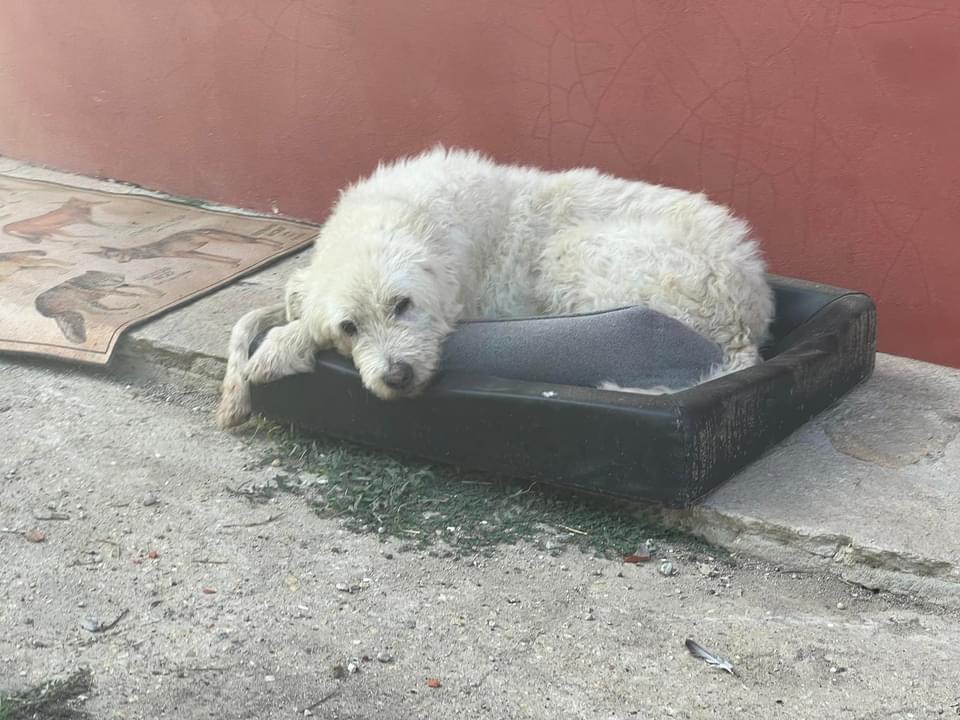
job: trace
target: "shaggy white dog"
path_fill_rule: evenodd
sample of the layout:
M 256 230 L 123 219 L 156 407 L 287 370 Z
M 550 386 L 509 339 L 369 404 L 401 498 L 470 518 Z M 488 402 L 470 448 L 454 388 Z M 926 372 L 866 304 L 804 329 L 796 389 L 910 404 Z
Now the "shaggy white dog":
M 311 264 L 290 277 L 286 305 L 249 312 L 234 328 L 218 420 L 223 427 L 237 424 L 250 415 L 248 382 L 261 383 L 311 369 L 316 350 L 331 347 L 352 358 L 367 389 L 383 400 L 414 396 L 428 385 L 437 369 L 444 340 L 459 320 L 587 312 L 641 304 L 680 320 L 718 343 L 724 351 L 723 374 L 755 364 L 773 312 L 772 293 L 765 280 L 765 265 L 745 223 L 701 194 L 608 176 L 590 168 L 549 173 L 535 168 L 499 165 L 474 152 L 439 148 L 382 167 L 344 191 L 318 236 Z M 274 325 L 253 358 L 246 357 L 249 344 L 260 331 Z

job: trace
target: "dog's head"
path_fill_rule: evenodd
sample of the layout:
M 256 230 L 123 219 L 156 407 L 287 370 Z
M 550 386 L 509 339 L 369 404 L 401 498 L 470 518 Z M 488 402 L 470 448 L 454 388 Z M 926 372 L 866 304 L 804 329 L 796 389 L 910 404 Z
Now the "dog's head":
M 343 355 L 351 357 L 367 389 L 381 399 L 407 398 L 419 394 L 432 380 L 439 366 L 443 343 L 460 314 L 456 276 L 445 258 L 432 251 L 419 233 L 395 230 L 367 232 L 355 242 L 337 242 L 324 248 L 319 246 L 312 266 L 299 279 L 304 290 L 299 304 L 309 333 L 320 346 L 332 346 Z

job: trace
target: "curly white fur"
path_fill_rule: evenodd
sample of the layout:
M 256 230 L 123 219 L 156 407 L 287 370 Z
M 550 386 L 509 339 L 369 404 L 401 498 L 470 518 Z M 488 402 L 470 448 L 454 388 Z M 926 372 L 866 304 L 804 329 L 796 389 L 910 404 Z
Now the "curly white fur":
M 746 223 L 700 194 L 605 175 L 591 168 L 549 173 L 535 168 L 499 165 L 477 153 L 439 148 L 379 168 L 369 177 L 346 189 L 320 232 L 310 266 L 296 273 L 288 285 L 285 326 L 272 328 L 259 351 L 248 361 L 246 346 L 257 332 L 279 322 L 276 311 L 245 316 L 235 329 L 219 418 L 224 427 L 239 423 L 250 414 L 247 382 L 264 382 L 309 369 L 315 350 L 332 347 L 353 359 L 367 389 L 384 400 L 415 395 L 431 381 L 439 363 L 443 341 L 458 320 L 588 312 L 628 305 L 645 305 L 686 323 L 724 348 L 724 373 L 755 364 L 773 312 L 772 294 L 765 278 L 765 265 Z

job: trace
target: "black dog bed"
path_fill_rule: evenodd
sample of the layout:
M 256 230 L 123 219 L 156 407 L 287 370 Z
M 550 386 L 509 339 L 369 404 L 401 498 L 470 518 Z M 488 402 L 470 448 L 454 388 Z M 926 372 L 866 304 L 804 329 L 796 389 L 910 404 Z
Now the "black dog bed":
M 876 319 L 874 303 L 864 294 L 791 279 L 770 276 L 776 297 L 776 314 L 763 364 L 679 392 L 661 395 L 625 394 L 572 385 L 530 381 L 521 371 L 512 379 L 454 369 L 446 371 L 417 399 L 385 402 L 367 393 L 350 361 L 333 353 L 319 353 L 315 371 L 252 388 L 254 409 L 269 417 L 298 424 L 308 430 L 447 463 L 603 494 L 682 507 L 696 501 L 872 374 L 875 359 Z M 715 360 L 713 345 L 698 337 L 687 337 L 655 315 L 639 318 L 653 336 L 680 338 L 683 348 L 662 349 L 677 358 L 676 378 L 697 371 Z M 545 369 L 532 364 L 543 376 L 574 377 L 583 372 L 555 365 Z M 650 379 L 648 365 L 625 362 L 637 375 Z M 610 378 L 627 387 L 635 376 Z M 543 319 L 510 323 L 557 321 Z

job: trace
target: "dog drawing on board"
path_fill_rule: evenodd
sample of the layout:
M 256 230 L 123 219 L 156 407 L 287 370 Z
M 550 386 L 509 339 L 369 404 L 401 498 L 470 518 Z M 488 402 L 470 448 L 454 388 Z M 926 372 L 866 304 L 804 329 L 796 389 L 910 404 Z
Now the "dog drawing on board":
M 755 365 L 773 313 L 773 297 L 765 276 L 765 264 L 745 222 L 701 194 L 611 176 L 586 168 L 551 173 L 532 167 L 500 165 L 473 151 L 436 149 L 380 167 L 372 175 L 346 188 L 318 235 L 310 264 L 289 278 L 285 303 L 252 311 L 238 321 L 231 335 L 218 419 L 223 428 L 241 423 L 250 413 L 249 383 L 262 383 L 312 369 L 316 350 L 333 348 L 352 359 L 367 390 L 385 401 L 415 396 L 429 384 L 437 370 L 444 341 L 458 321 L 589 312 L 640 304 L 682 321 L 721 346 L 725 360 L 710 378 Z M 247 357 L 252 338 L 270 328 L 254 357 Z M 656 390 L 602 385 L 607 389 L 641 392 Z
M 136 260 L 163 258 L 174 258 L 205 261 L 236 266 L 241 264 L 242 260 L 229 256 L 210 252 L 204 248 L 211 243 L 218 243 L 238 245 L 265 245 L 272 248 L 283 248 L 283 242 L 263 237 L 255 237 L 213 228 L 201 228 L 177 232 L 146 244 L 125 248 L 103 246 L 97 251 L 88 252 L 87 254 L 106 258 L 119 263 L 126 263 Z
M 36 244 L 46 241 L 72 243 L 74 238 L 81 237 L 69 233 L 66 228 L 75 225 L 103 226 L 93 220 L 93 207 L 104 204 L 109 201 L 90 201 L 72 197 L 67 200 L 59 207 L 41 215 L 9 223 L 3 226 L 2 231 L 6 234 Z
M 102 301 L 110 297 L 161 297 L 164 293 L 157 289 L 142 285 L 126 283 L 123 275 L 98 271 L 87 271 L 46 290 L 35 298 L 35 308 L 42 315 L 55 321 L 63 336 L 72 343 L 81 344 L 87 340 L 86 316 L 126 313 L 139 307 L 139 302 L 122 306 L 109 306 Z

